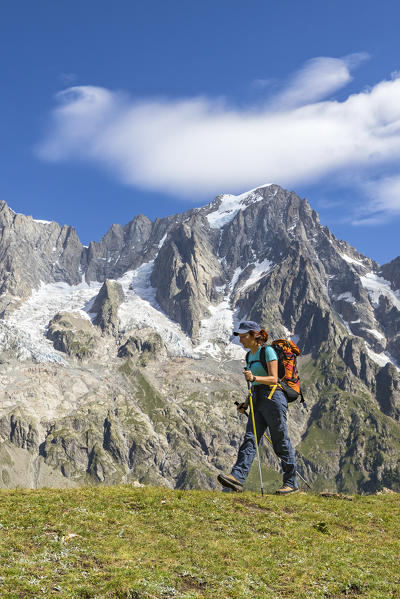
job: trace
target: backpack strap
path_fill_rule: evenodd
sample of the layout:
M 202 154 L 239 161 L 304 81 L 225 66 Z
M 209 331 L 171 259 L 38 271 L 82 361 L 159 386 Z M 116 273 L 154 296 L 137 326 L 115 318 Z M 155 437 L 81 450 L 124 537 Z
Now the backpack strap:
M 268 377 L 268 368 L 266 358 L 266 347 L 264 344 L 261 348 L 260 353 L 260 361 Z
M 259 353 L 260 360 L 254 361 L 256 362 L 260 362 L 264 369 L 267 376 L 269 375 L 268 368 L 266 358 L 266 347 L 267 346 L 263 345 L 260 350 L 260 355 Z M 270 392 L 267 398 L 267 399 L 271 399 L 274 393 L 278 386 L 281 387 L 281 386 L 278 381 L 278 383 L 270 386 Z M 246 361 L 247 365 L 249 365 L 249 361 L 250 353 L 249 351 L 246 355 Z
M 259 362 L 263 367 L 265 371 L 267 376 L 268 376 L 268 368 L 266 358 L 266 347 L 262 346 L 260 350 L 260 354 L 259 355 L 260 359 L 249 362 L 249 360 L 251 352 L 247 352 L 246 357 L 246 362 L 248 369 L 251 364 Z

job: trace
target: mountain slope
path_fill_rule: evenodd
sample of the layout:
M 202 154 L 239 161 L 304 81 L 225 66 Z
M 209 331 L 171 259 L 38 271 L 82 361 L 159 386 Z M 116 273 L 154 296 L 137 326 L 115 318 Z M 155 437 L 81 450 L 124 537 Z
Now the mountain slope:
M 273 337 L 293 337 L 303 352 L 301 371 L 310 412 L 290 406 L 290 431 L 297 447 L 299 465 L 316 488 L 371 491 L 384 484 L 400 490 L 398 451 L 400 440 L 400 378 L 398 365 L 400 329 L 399 257 L 382 267 L 332 235 L 306 201 L 276 185 L 266 185 L 239 196 L 221 195 L 207 206 L 152 222 L 140 214 L 124 227 L 114 224 L 104 238 L 84 249 L 72 228 L 40 222 L 12 212 L 3 201 L 1 211 L 0 264 L 3 316 L 0 322 L 1 375 L 0 450 L 4 486 L 56 484 L 74 485 L 89 482 L 125 482 L 136 479 L 180 488 L 216 487 L 215 475 L 232 464 L 244 426 L 230 403 L 247 392 L 241 377 L 243 350 L 230 339 L 233 327 L 243 318 L 259 321 Z M 275 457 L 262 450 L 267 479 L 274 480 Z

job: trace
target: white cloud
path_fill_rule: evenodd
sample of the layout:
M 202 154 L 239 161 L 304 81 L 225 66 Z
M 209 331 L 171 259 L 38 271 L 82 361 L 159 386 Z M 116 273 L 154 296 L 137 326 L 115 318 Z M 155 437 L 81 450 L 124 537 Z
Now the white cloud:
M 354 219 L 353 224 L 375 224 L 383 221 L 388 214 L 395 215 L 400 215 L 400 174 L 382 177 L 376 180 L 365 183 L 363 187 L 366 194 L 369 200 L 365 207 L 365 215 L 362 219 Z
M 72 87 L 58 94 L 58 105 L 53 113 L 49 129 L 38 150 L 39 156 L 48 161 L 87 160 L 107 168 L 125 184 L 192 197 L 229 191 L 233 193 L 249 189 L 266 180 L 292 187 L 302 183 L 311 183 L 331 175 L 333 181 L 351 172 L 356 185 L 378 175 L 380 169 L 396 163 L 400 157 L 400 78 L 379 82 L 372 88 L 350 96 L 344 102 L 320 100 L 351 81 L 351 71 L 366 55 L 356 54 L 340 59 L 318 58 L 308 62 L 287 84 L 285 89 L 261 108 L 240 109 L 229 106 L 224 100 L 203 97 L 181 100 L 154 99 L 148 100 L 132 100 L 128 96 L 102 88 L 88 86 Z M 379 184 L 376 188 L 382 211 L 390 212 L 397 211 L 396 194 L 391 192 L 388 185 Z M 374 218 L 369 211 L 365 218 Z
M 350 70 L 368 58 L 368 55 L 364 53 L 356 53 L 340 59 L 325 57 L 320 57 L 312 59 L 306 62 L 304 66 L 291 78 L 286 87 L 277 97 L 272 100 L 272 105 L 277 109 L 287 109 L 317 101 L 325 97 L 346 85 L 352 80 Z
M 386 177 L 374 183 L 369 184 L 370 189 L 374 194 L 378 204 L 378 206 L 381 210 L 400 213 L 400 174 L 395 176 Z

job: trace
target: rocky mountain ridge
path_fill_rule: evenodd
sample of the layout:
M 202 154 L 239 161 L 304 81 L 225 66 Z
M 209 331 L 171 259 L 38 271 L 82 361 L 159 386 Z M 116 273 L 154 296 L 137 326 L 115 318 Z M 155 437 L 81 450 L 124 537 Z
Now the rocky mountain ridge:
M 274 337 L 291 336 L 302 348 L 302 378 L 306 384 L 310 414 L 294 406 L 290 425 L 303 471 L 319 488 L 367 491 L 382 485 L 400 487 L 399 462 L 393 448 L 400 445 L 400 296 L 399 257 L 382 267 L 332 235 L 306 201 L 276 185 L 267 185 L 238 196 L 222 195 L 206 206 L 154 221 L 140 215 L 125 226 L 113 225 L 101 241 L 84 248 L 73 229 L 15 214 L 3 201 L 0 205 L 0 274 L 1 278 L 0 375 L 3 379 L 0 415 L 0 470 L 3 462 L 3 485 L 60 485 L 138 480 L 181 487 L 215 487 L 215 473 L 231 465 L 243 426 L 231 407 L 231 399 L 245 393 L 240 374 L 243 351 L 230 339 L 233 326 L 244 317 L 261 322 Z M 264 456 L 268 476 L 272 476 L 273 456 Z M 376 422 L 376 427 L 365 424 L 363 432 L 357 422 Z M 353 467 L 361 474 L 354 483 Z M 70 379 L 70 390 L 64 386 L 63 379 Z M 376 467 L 377 454 L 383 463 Z

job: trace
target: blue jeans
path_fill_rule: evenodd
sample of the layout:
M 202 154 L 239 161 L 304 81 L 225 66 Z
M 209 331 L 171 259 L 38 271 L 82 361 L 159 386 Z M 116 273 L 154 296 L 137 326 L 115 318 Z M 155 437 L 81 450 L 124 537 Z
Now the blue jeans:
M 298 489 L 296 472 L 297 466 L 294 451 L 289 438 L 287 428 L 287 414 L 288 402 L 283 391 L 277 388 L 271 399 L 268 401 L 269 388 L 263 385 L 253 387 L 252 391 L 253 397 L 254 415 L 258 444 L 260 442 L 266 429 L 268 428 L 275 453 L 280 458 L 283 472 L 283 484 Z M 248 475 L 256 453 L 256 448 L 251 413 L 249 413 L 245 436 L 242 444 L 239 449 L 237 460 L 231 472 L 236 479 L 243 484 Z

